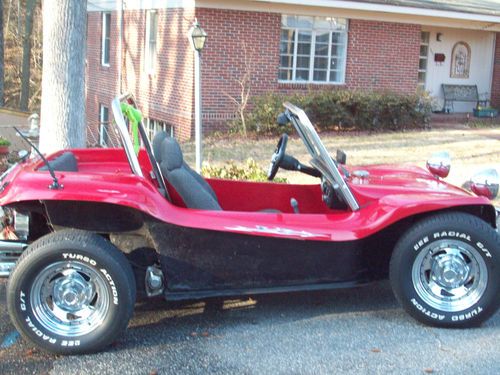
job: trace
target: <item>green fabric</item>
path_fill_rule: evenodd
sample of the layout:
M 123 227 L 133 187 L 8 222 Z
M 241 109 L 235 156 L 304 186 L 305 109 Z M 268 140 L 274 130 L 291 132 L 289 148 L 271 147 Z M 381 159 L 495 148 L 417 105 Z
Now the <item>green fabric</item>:
M 142 113 L 137 109 L 130 105 L 126 103 L 121 103 L 121 108 L 122 112 L 128 119 L 130 123 L 132 131 L 132 137 L 134 150 L 137 156 L 138 152 L 139 154 L 140 144 L 139 133 L 138 129 L 138 125 L 142 120 Z

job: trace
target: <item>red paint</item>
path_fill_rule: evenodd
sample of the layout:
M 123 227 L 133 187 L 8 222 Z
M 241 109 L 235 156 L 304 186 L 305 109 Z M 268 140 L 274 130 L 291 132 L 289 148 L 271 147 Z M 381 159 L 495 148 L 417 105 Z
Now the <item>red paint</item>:
M 49 173 L 35 170 L 43 164 L 39 159 L 19 166 L 2 182 L 10 182 L 0 196 L 0 206 L 26 201 L 57 200 L 99 202 L 128 206 L 163 221 L 180 226 L 220 231 L 238 231 L 238 227 L 248 229 L 252 235 L 293 238 L 308 240 L 322 240 L 343 241 L 364 238 L 402 219 L 416 214 L 454 207 L 491 204 L 487 198 L 479 197 L 437 179 L 423 169 L 410 166 L 372 166 L 364 168 L 371 174 L 365 178 L 351 177 L 348 182 L 362 208 L 356 212 L 345 210 L 330 210 L 322 203 L 319 185 L 296 185 L 219 180 L 209 180 L 219 198 L 223 211 L 208 211 L 188 209 L 174 205 L 162 197 L 149 177 L 141 178 L 132 174 L 122 149 L 78 149 L 73 151 L 78 160 L 79 172 L 56 172 L 59 182 L 65 186 L 62 190 L 48 190 L 51 179 Z M 261 227 L 287 229 L 298 233 L 304 231 L 314 235 L 306 238 L 296 235 L 287 235 L 280 233 L 262 233 Z M 150 166 L 143 150 L 139 158 L 145 176 L 149 176 Z M 298 201 L 300 214 L 293 214 L 289 201 L 293 197 Z M 265 208 L 279 209 L 283 213 L 271 213 L 255 212 Z M 178 202 L 178 195 L 173 202 Z

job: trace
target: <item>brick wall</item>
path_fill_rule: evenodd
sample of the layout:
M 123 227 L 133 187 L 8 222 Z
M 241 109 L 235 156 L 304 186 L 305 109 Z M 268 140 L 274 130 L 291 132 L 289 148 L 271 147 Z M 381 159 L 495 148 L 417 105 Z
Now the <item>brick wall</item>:
M 349 25 L 346 76 L 346 84 L 348 88 L 363 89 L 386 89 L 399 92 L 414 93 L 417 88 L 421 26 L 417 25 L 357 20 L 350 20 Z
M 192 133 L 193 79 L 193 54 L 186 36 L 190 26 L 189 20 L 194 19 L 194 10 L 178 9 L 158 9 L 158 25 L 157 58 L 153 74 L 145 72 L 144 64 L 146 15 L 146 11 L 124 11 L 124 36 L 122 68 L 122 92 L 129 92 L 133 93 L 144 116 L 173 125 L 175 135 L 180 139 L 189 139 Z M 111 14 L 111 38 L 110 67 L 100 66 L 102 15 L 98 12 L 91 12 L 88 17 L 89 21 L 87 78 L 88 76 L 87 107 L 89 129 L 97 129 L 99 117 L 98 110 L 100 103 L 110 106 L 111 100 L 119 92 L 118 77 L 118 47 L 119 40 L 117 23 L 118 17 L 116 11 Z
M 279 54 L 279 46 L 281 23 L 281 14 L 198 8 L 196 14 L 201 24 L 209 36 L 203 54 L 202 76 L 203 88 L 203 127 L 212 130 L 222 130 L 227 127 L 228 120 L 235 117 L 235 105 L 228 96 L 239 98 L 240 86 L 237 80 L 243 76 L 245 69 L 245 45 L 247 51 L 246 56 L 252 61 L 252 95 L 260 95 L 270 91 L 286 93 L 306 92 L 312 90 L 334 90 L 338 88 L 369 89 L 384 89 L 402 92 L 415 92 L 417 85 L 421 26 L 417 25 L 350 20 L 349 25 L 345 85 L 291 84 L 278 82 Z
M 344 85 L 289 84 L 278 83 L 279 51 L 281 15 L 274 13 L 197 8 L 196 10 L 170 9 L 158 10 L 158 61 L 153 75 L 144 72 L 145 35 L 146 11 L 126 11 L 124 19 L 125 33 L 122 90 L 134 93 L 145 116 L 172 124 L 177 138 L 188 139 L 193 133 L 194 90 L 193 73 L 193 53 L 186 35 L 195 16 L 209 35 L 202 57 L 203 126 L 206 133 L 227 129 L 228 122 L 236 116 L 236 107 L 230 97 L 239 99 L 241 88 L 238 82 L 246 72 L 245 59 L 251 64 L 251 95 L 261 95 L 271 91 L 285 93 L 315 90 L 333 90 L 341 87 L 365 89 L 387 89 L 402 92 L 414 92 L 417 86 L 417 72 L 419 59 L 420 25 L 414 25 L 356 20 L 349 20 L 346 77 Z M 99 103 L 109 103 L 118 90 L 117 47 L 118 40 L 116 11 L 112 13 L 110 68 L 102 67 L 100 63 L 101 37 L 101 13 L 90 12 L 89 17 L 88 56 L 88 122 L 97 130 Z
M 491 94 L 491 103 L 493 107 L 500 108 L 500 33 L 496 33 L 496 44 L 494 58 L 494 67 L 492 83 Z

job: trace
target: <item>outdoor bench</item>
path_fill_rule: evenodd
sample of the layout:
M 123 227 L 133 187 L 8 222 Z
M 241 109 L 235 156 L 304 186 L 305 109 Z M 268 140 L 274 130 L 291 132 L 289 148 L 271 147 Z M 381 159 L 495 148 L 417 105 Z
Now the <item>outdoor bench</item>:
M 448 104 L 451 103 L 451 107 L 454 111 L 454 102 L 475 102 L 477 107 L 481 106 L 479 105 L 487 106 L 489 100 L 480 100 L 479 97 L 477 85 L 469 85 L 447 84 L 442 84 L 444 95 L 444 104 L 443 111 L 445 112 L 448 107 Z

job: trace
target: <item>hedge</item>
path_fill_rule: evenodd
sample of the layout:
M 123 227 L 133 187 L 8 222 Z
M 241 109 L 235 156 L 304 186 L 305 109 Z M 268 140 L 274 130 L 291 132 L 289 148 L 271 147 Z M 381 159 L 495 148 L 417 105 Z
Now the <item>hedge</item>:
M 313 124 L 321 130 L 360 130 L 364 131 L 401 130 L 416 128 L 424 128 L 428 126 L 431 109 L 431 102 L 429 96 L 417 94 L 408 95 L 391 92 L 373 92 L 349 90 L 336 90 L 332 91 L 322 91 L 303 94 L 285 95 L 272 93 L 254 98 L 252 109 L 248 116 L 248 126 L 251 131 L 261 134 L 274 134 L 283 132 L 283 128 L 278 127 L 276 120 L 278 114 L 284 111 L 282 103 L 288 101 L 302 108 L 309 117 Z

